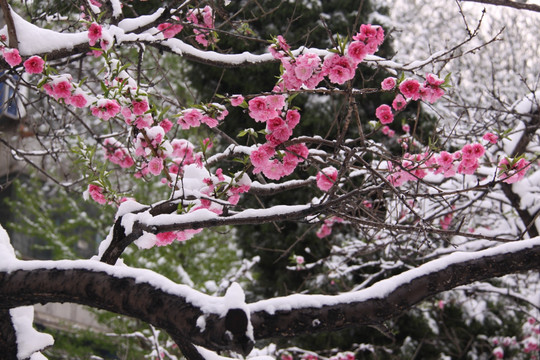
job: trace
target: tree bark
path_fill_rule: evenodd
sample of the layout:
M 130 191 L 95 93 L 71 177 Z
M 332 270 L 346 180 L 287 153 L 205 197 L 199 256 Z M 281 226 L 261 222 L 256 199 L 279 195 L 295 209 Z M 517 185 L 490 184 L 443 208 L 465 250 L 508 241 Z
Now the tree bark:
M 454 288 L 459 286 L 486 279 L 529 270 L 540 270 L 540 242 L 534 246 L 511 253 L 501 253 L 490 256 L 485 256 L 455 263 L 439 270 L 428 272 L 407 282 L 403 282 L 400 286 L 384 295 L 386 289 L 382 283 L 380 297 L 372 296 L 365 300 L 346 303 L 340 303 L 318 307 L 309 306 L 297 308 L 290 310 L 278 310 L 271 314 L 264 310 L 251 311 L 251 321 L 254 328 L 255 339 L 278 337 L 293 337 L 302 334 L 324 331 L 330 331 L 352 326 L 377 325 L 399 314 L 434 295 Z M 266 301 L 271 309 L 273 300 L 263 301 L 260 305 L 254 304 L 255 308 L 263 307 Z M 298 302 L 309 304 L 309 297 L 302 301 L 303 295 L 298 295 Z M 375 284 L 371 289 L 379 285 Z M 273 307 L 278 308 L 279 304 Z
M 2 354 L 2 359 L 9 360 L 17 360 L 17 353 L 18 351 L 16 339 L 16 333 L 12 321 L 9 309 L 0 309 L 0 354 Z
M 44 262 L 20 262 L 0 272 L 0 309 L 50 302 L 73 302 L 111 311 L 140 319 L 165 330 L 175 339 L 181 339 L 183 345 L 192 343 L 214 351 L 229 350 L 246 354 L 254 344 L 245 336 L 245 331 L 238 328 L 239 324 L 248 325 L 247 316 L 240 314 L 238 309 L 230 309 L 224 314 L 207 310 L 193 304 L 218 300 L 191 290 L 183 292 L 179 285 L 163 284 L 158 276 L 151 276 L 142 281 L 140 277 L 150 273 L 137 269 L 129 269 L 129 275 L 120 274 L 117 267 L 100 264 L 107 272 L 87 269 L 89 261 L 75 261 L 77 269 L 64 265 L 60 268 L 32 266 L 32 270 L 23 264 Z M 302 334 L 323 331 L 330 331 L 352 326 L 375 325 L 399 314 L 434 295 L 462 285 L 485 279 L 528 270 L 540 270 L 540 239 L 533 239 L 506 244 L 496 248 L 474 253 L 456 253 L 445 258 L 439 259 L 376 284 L 370 288 L 359 292 L 336 296 L 298 295 L 291 297 L 271 299 L 249 305 L 255 339 L 296 336 Z M 197 321 L 203 315 L 205 320 L 204 328 L 197 327 Z M 321 306 L 313 306 L 314 301 Z
M 224 316 L 216 312 L 203 311 L 200 307 L 194 305 L 181 295 L 165 292 L 159 284 L 152 284 L 145 282 L 138 282 L 134 277 L 117 277 L 104 272 L 98 272 L 86 269 L 50 269 L 39 268 L 31 270 L 17 270 L 0 272 L 0 307 L 2 311 L 14 307 L 39 303 L 58 302 L 68 302 L 81 304 L 137 318 L 165 330 L 175 339 L 187 339 L 193 343 L 214 351 L 225 350 L 232 350 L 239 353 L 244 353 L 252 348 L 253 343 L 245 343 L 246 338 L 241 339 L 225 335 L 227 329 Z M 197 320 L 202 316 L 204 317 L 206 326 L 202 329 L 197 326 Z

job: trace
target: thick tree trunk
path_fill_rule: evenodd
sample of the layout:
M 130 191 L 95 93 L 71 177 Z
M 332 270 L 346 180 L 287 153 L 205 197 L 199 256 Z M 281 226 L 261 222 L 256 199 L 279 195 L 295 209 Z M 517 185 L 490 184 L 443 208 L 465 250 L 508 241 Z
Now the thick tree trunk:
M 15 329 L 14 329 L 9 309 L 0 309 L 0 350 L 1 358 L 5 360 L 17 360 L 17 346 Z

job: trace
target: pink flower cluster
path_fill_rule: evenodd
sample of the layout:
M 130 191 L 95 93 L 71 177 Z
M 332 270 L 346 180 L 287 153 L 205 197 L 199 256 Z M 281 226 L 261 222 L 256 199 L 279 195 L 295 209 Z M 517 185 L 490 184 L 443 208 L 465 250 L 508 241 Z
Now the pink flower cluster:
M 99 186 L 94 184 L 90 184 L 87 189 L 88 193 L 94 201 L 95 201 L 100 204 L 105 204 L 108 202 L 106 198 L 103 193 L 104 189 L 103 188 Z
M 90 97 L 83 91 L 72 83 L 72 79 L 70 75 L 59 75 L 57 76 L 49 76 L 48 80 L 43 86 L 43 88 L 48 95 L 58 100 L 62 99 L 66 104 L 81 108 L 88 106 L 90 102 Z
M 23 63 L 25 70 L 28 74 L 38 74 L 43 72 L 45 62 L 41 57 L 37 56 L 32 56 Z M 0 45 L 4 59 L 12 68 L 18 65 L 23 61 L 17 49 L 12 49 L 6 48 Z
M 204 229 L 201 228 L 199 229 L 190 229 L 179 231 L 164 232 L 156 235 L 156 240 L 155 245 L 159 247 L 160 246 L 165 246 L 170 244 L 174 242 L 175 240 L 180 242 L 185 241 L 191 239 L 195 235 L 199 233 Z
M 176 36 L 183 28 L 183 26 L 179 24 L 163 23 L 158 25 L 157 29 L 162 33 L 165 39 L 172 38 Z
M 215 42 L 216 40 L 212 35 L 210 30 L 205 29 L 214 29 L 214 19 L 213 12 L 211 7 L 207 5 L 203 9 L 198 8 L 190 10 L 187 14 L 187 21 L 195 25 L 197 25 L 200 27 L 193 30 L 196 36 L 195 39 L 198 43 L 206 47 L 210 44 Z
M 430 172 L 437 174 L 441 173 L 446 177 L 450 177 L 456 175 L 456 173 L 472 175 L 475 172 L 479 165 L 478 159 L 485 154 L 485 149 L 483 145 L 479 143 L 467 144 L 461 150 L 451 154 L 443 150 L 439 155 L 426 153 L 422 154 L 405 154 L 402 163 L 394 169 L 392 164 L 389 163 L 389 169 L 391 173 L 386 179 L 394 186 L 400 186 L 409 181 L 413 181 L 424 178 Z
M 277 180 L 284 176 L 290 175 L 295 169 L 299 163 L 304 161 L 308 155 L 308 148 L 303 144 L 297 144 L 286 147 L 285 154 L 276 152 L 276 147 L 281 144 L 290 139 L 293 133 L 293 129 L 300 123 L 300 113 L 296 110 L 286 110 L 286 103 L 284 95 L 270 95 L 268 96 L 259 96 L 252 99 L 248 102 L 249 114 L 256 122 L 266 122 L 266 138 L 267 142 L 255 150 L 251 152 L 250 158 L 254 168 L 253 172 L 257 173 L 261 172 L 270 179 Z
M 113 163 L 119 165 L 123 168 L 129 168 L 134 165 L 134 161 L 129 154 L 127 149 L 123 146 L 121 142 L 113 138 L 106 138 L 103 144 L 106 158 Z
M 117 100 L 109 99 L 100 99 L 90 108 L 93 115 L 103 120 L 108 120 L 117 115 L 121 111 L 121 107 Z
M 26 72 L 30 74 L 39 74 L 43 72 L 45 63 L 43 59 L 41 57 L 37 56 L 32 56 L 23 63 Z
M 209 104 L 201 109 L 191 108 L 184 110 L 180 115 L 177 121 L 178 125 L 182 126 L 182 129 L 186 130 L 192 127 L 199 127 L 203 123 L 211 128 L 215 127 L 228 115 L 228 111 L 222 106 L 218 104 Z
M 306 53 L 294 58 L 286 57 L 282 56 L 281 59 L 284 69 L 282 77 L 285 89 L 297 90 L 303 87 L 310 89 L 314 89 L 324 78 L 325 74 L 321 66 L 321 60 L 319 56 L 313 53 Z
M 258 122 L 265 122 L 273 118 L 280 116 L 282 111 L 286 103 L 284 95 L 270 95 L 268 96 L 259 96 L 252 99 L 248 102 L 249 116 L 253 119 Z
M 270 142 L 268 142 L 258 147 L 259 148 L 251 152 L 250 159 L 254 167 L 253 173 L 257 173 L 262 172 L 268 179 L 278 180 L 283 177 L 291 174 L 296 169 L 297 165 L 305 160 L 309 153 L 308 148 L 302 143 L 293 145 L 286 147 L 285 154 L 279 153 L 277 152 L 275 146 Z
M 331 82 L 338 84 L 342 84 L 351 79 L 355 76 L 356 68 L 364 59 L 369 54 L 374 54 L 384 39 L 384 32 L 382 27 L 365 24 L 360 26 L 360 31 L 353 37 L 353 41 L 348 46 L 346 55 L 337 53 L 326 56 L 322 64 L 319 56 L 313 53 L 305 53 L 295 58 L 290 51 L 290 47 L 282 36 L 278 36 L 269 48 L 270 53 L 277 59 L 281 60 L 284 70 L 282 76 L 283 83 L 282 84 L 283 89 L 293 90 L 297 90 L 303 87 L 309 89 L 313 89 L 327 76 Z
M 370 55 L 375 53 L 384 40 L 384 32 L 382 27 L 368 24 L 364 24 L 360 26 L 360 31 L 352 37 L 353 40 L 349 46 L 347 53 L 348 52 L 349 57 L 353 60 L 356 65 L 363 61 L 366 55 Z
M 499 172 L 499 177 L 504 183 L 511 184 L 520 181 L 524 177 L 529 166 L 530 166 L 530 162 L 523 158 L 518 160 L 514 159 L 503 158 L 498 164 Z
M 388 124 L 393 122 L 394 114 L 392 110 L 397 111 L 402 111 L 406 106 L 409 99 L 414 101 L 419 100 L 426 101 L 433 103 L 445 94 L 444 90 L 440 87 L 444 84 L 444 80 L 439 78 L 432 74 L 427 74 L 425 83 L 421 84 L 416 79 L 407 79 L 400 83 L 398 87 L 400 93 L 397 94 L 392 103 L 392 108 L 388 105 L 384 104 L 380 106 L 376 109 L 376 116 L 382 124 Z M 398 80 L 392 77 L 388 77 L 381 83 L 381 87 L 383 90 L 388 91 L 395 89 Z
M 497 142 L 499 138 L 498 136 L 490 132 L 488 132 L 483 136 L 483 140 L 487 141 L 492 144 L 498 143 Z
M 2 48 L 2 54 L 5 60 L 10 66 L 14 67 L 18 65 L 22 62 L 22 59 L 17 49 L 12 49 Z
M 317 238 L 323 238 L 329 236 L 332 232 L 332 228 L 335 223 L 342 223 L 344 219 L 337 217 L 333 216 L 325 220 L 323 224 L 316 233 Z
M 540 352 L 539 336 L 540 334 L 540 326 L 535 318 L 529 317 L 522 327 L 523 336 L 522 340 L 518 342 L 515 337 L 498 337 L 492 338 L 493 345 L 497 346 L 491 351 L 495 358 L 500 359 L 504 358 L 506 348 L 510 352 L 521 351 L 525 354 L 528 354 L 525 357 L 532 360 L 538 360 Z
M 317 173 L 316 178 L 317 187 L 321 190 L 326 192 L 327 191 L 332 187 L 337 180 L 338 173 L 337 169 L 331 166 L 323 169 L 319 172 Z

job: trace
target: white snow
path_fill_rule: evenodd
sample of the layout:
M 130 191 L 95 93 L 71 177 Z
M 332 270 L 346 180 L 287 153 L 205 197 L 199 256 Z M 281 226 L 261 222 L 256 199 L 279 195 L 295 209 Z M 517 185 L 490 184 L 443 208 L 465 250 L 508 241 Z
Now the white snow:
M 54 344 L 54 339 L 50 334 L 40 333 L 33 328 L 34 310 L 34 306 L 26 306 L 10 309 L 10 314 L 12 318 L 12 322 L 17 335 L 17 345 L 18 353 L 17 355 L 19 359 L 26 359 L 35 353 L 45 348 Z

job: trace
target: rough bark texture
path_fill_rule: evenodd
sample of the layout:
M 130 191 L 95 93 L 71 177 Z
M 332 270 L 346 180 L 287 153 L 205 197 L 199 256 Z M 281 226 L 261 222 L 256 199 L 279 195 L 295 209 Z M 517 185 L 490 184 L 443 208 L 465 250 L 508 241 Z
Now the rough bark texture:
M 250 314 L 256 339 L 276 337 L 290 337 L 313 332 L 334 330 L 351 326 L 375 325 L 399 314 L 431 296 L 456 287 L 462 285 L 485 279 L 528 270 L 540 270 L 540 244 L 532 248 L 509 254 L 501 254 L 463 262 L 451 265 L 441 270 L 427 274 L 401 286 L 383 298 L 366 300 L 366 301 L 315 308 L 310 307 L 285 311 L 276 311 L 273 315 L 261 310 Z
M 241 353 L 248 353 L 253 344 L 244 336 L 248 318 L 237 309 L 231 309 L 223 318 L 216 314 L 204 314 L 206 322 L 204 332 L 196 326 L 197 319 L 204 313 L 182 297 L 168 293 L 149 283 L 137 283 L 134 278 L 113 276 L 106 273 L 80 269 L 36 269 L 32 270 L 18 270 L 0 272 L 0 309 L 4 311 L 11 307 L 50 302 L 73 302 L 111 311 L 137 318 L 167 331 L 179 344 L 184 351 L 196 350 L 189 343 L 196 344 L 212 350 L 231 350 Z M 317 308 L 307 306 L 271 314 L 264 311 L 253 311 L 250 316 L 256 339 L 287 337 L 319 331 L 329 331 L 351 326 L 378 324 L 397 315 L 435 294 L 476 281 L 529 270 L 540 270 L 540 243 L 528 248 L 457 262 L 415 278 L 380 298 L 374 298 L 358 302 L 350 302 Z M 192 358 L 198 358 L 194 351 Z
M 19 270 L 11 272 L 0 272 L 0 308 L 7 309 L 12 307 L 52 302 L 71 302 L 90 306 L 137 318 L 165 330 L 175 339 L 188 339 L 193 343 L 215 351 L 228 349 L 241 353 L 251 349 L 252 344 L 243 339 L 226 336 L 225 318 L 217 314 L 205 314 L 206 327 L 203 332 L 196 324 L 197 320 L 204 313 L 199 308 L 189 303 L 182 297 L 170 294 L 148 283 L 137 283 L 134 278 L 118 278 L 102 272 L 96 272 L 83 269 L 62 270 L 58 269 L 37 269 L 35 270 Z
M 0 309 L 0 350 L 1 358 L 5 360 L 17 360 L 17 349 L 16 336 L 15 331 L 13 326 L 9 309 Z

